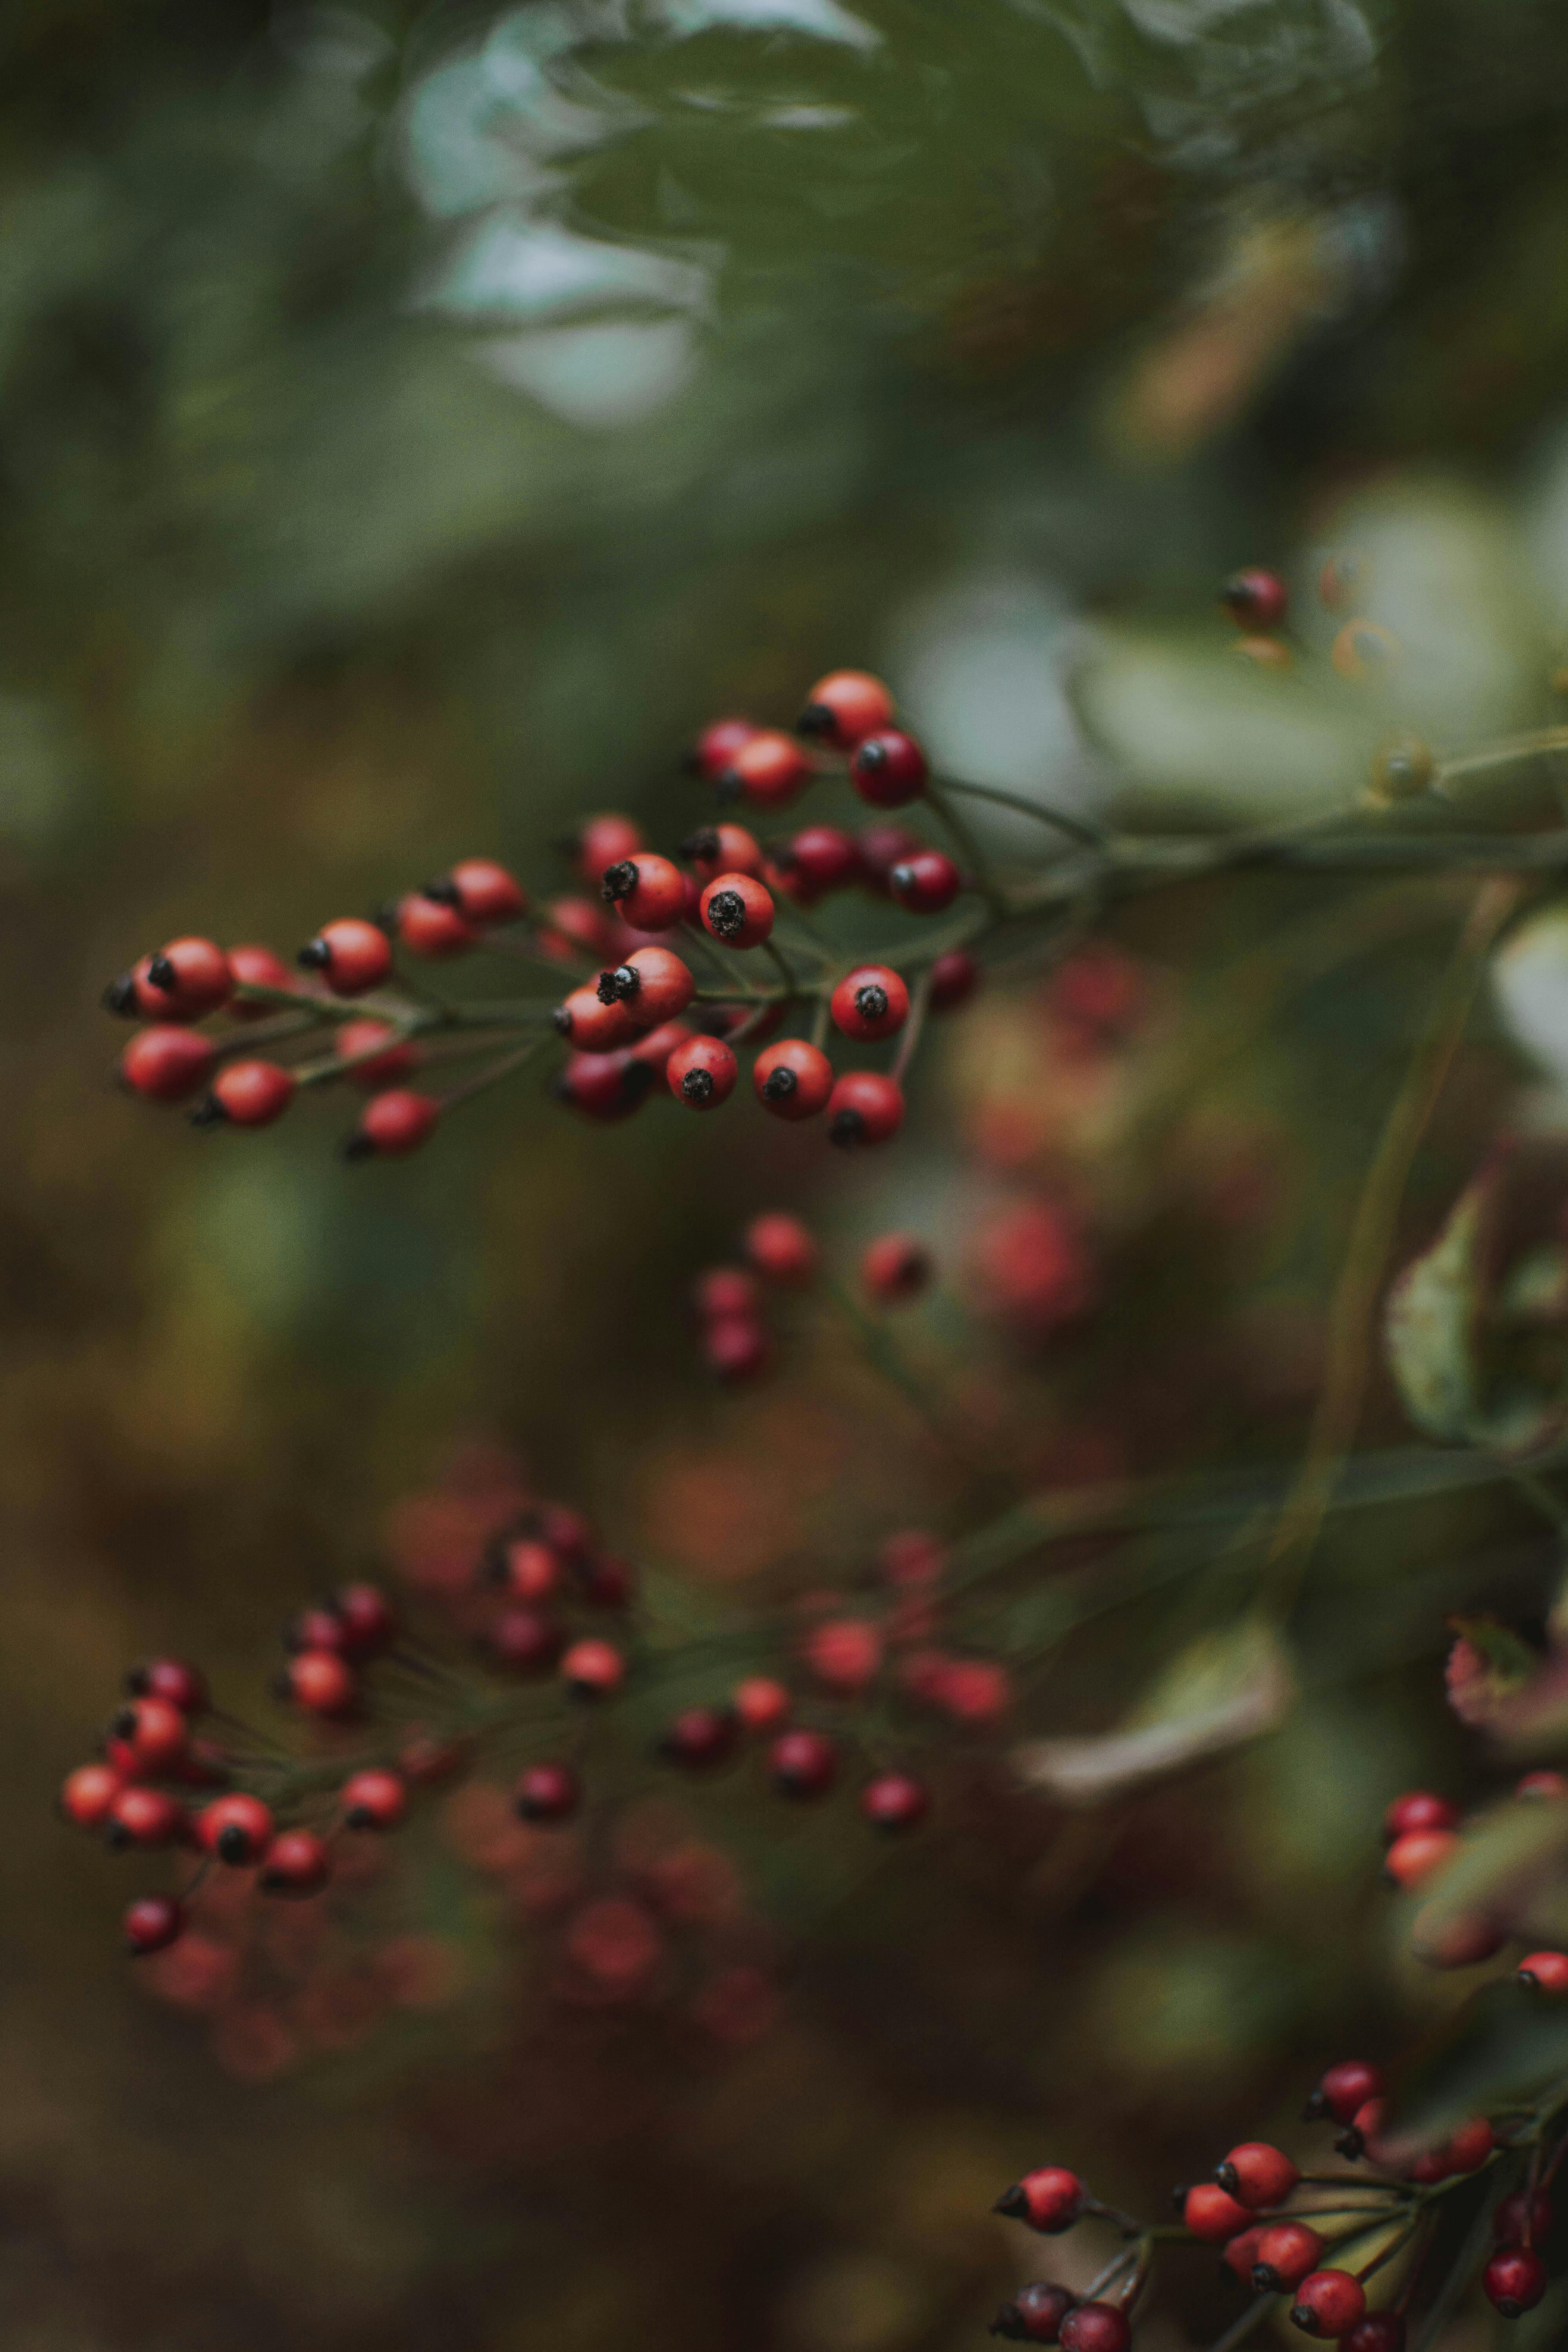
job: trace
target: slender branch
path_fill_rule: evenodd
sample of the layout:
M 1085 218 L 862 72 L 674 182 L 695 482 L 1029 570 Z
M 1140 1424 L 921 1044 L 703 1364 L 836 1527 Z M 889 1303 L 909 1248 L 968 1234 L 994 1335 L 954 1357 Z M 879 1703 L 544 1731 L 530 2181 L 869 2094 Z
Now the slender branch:
M 996 787 L 982 785 L 944 775 L 937 780 L 942 792 L 986 802 L 1034 819 L 1089 846 L 1099 847 L 1107 837 L 1100 827 L 1055 805 Z

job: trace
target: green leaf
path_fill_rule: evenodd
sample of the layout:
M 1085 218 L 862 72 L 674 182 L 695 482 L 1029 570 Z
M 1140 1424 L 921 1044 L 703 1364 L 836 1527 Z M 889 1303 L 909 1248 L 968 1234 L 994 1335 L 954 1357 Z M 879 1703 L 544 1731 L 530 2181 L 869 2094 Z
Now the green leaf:
M 1532 2105 L 1543 2091 L 1568 2079 L 1568 2005 L 1547 2001 L 1510 1978 L 1485 1987 L 1438 2045 L 1416 2064 L 1396 2105 L 1396 2140 L 1427 2146 L 1472 2116 L 1497 2114 L 1505 2107 Z

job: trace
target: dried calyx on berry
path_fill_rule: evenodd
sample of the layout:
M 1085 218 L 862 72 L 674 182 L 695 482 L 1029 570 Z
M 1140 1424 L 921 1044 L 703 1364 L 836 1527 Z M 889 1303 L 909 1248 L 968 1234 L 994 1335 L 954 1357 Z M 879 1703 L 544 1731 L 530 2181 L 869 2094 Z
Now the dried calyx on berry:
M 614 969 L 601 971 L 596 986 L 596 992 L 599 1002 L 606 1005 L 631 1001 L 638 994 L 641 985 L 641 974 L 634 966 L 624 964 Z

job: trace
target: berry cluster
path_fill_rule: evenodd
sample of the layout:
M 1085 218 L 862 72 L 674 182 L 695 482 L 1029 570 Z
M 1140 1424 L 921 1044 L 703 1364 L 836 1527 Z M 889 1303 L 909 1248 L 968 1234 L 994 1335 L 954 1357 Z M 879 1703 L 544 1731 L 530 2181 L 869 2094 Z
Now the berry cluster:
M 1391 1801 L 1383 1819 L 1385 1845 L 1382 1872 L 1389 1885 L 1405 1894 L 1421 1890 L 1433 1899 L 1415 1915 L 1411 1930 L 1415 1955 L 1430 1967 L 1444 1969 L 1476 1967 L 1494 1958 L 1515 1933 L 1510 1919 L 1481 1907 L 1451 1908 L 1441 1901 L 1443 1874 L 1462 1851 L 1464 1818 L 1460 1807 L 1435 1791 L 1416 1790 L 1405 1792 Z M 1568 1993 L 1568 1954 L 1555 1949 L 1531 1952 L 1519 1962 L 1517 1975 L 1527 1988 L 1552 1997 Z M 1552 1769 L 1536 1769 L 1522 1775 L 1512 1790 L 1515 1802 L 1560 1804 L 1568 1798 L 1568 1778 Z
M 765 1290 L 796 1292 L 809 1287 L 819 1268 L 820 1250 L 815 1236 L 799 1218 L 784 1212 L 769 1212 L 751 1221 L 742 1238 L 742 1265 L 718 1265 L 703 1269 L 694 1285 L 691 1302 L 706 1365 L 719 1379 L 734 1383 L 751 1379 L 766 1368 L 771 1357 L 771 1335 L 764 1317 Z M 931 1256 L 916 1235 L 900 1232 L 878 1236 L 862 1252 L 859 1268 L 860 1286 L 869 1306 L 886 1307 L 910 1302 L 926 1290 L 933 1272 Z M 835 1295 L 846 1305 L 852 1304 L 833 1286 Z
M 1405 2352 L 1408 2314 L 1420 2292 L 1436 2242 L 1440 2200 L 1474 2176 L 1495 2166 L 1516 2182 L 1491 2211 L 1495 2250 L 1482 2270 L 1483 2292 L 1501 2316 L 1518 2317 L 1542 2301 L 1548 2275 L 1533 2243 L 1552 2224 L 1551 2181 L 1568 2147 L 1561 2105 L 1466 2122 L 1435 2147 L 1413 2152 L 1392 2137 L 1384 2075 L 1365 2061 L 1345 2061 L 1327 2069 L 1307 2102 L 1304 2120 L 1338 2124 L 1337 2151 L 1352 2162 L 1369 2161 L 1384 2178 L 1357 2170 L 1305 2174 L 1288 2152 L 1267 2141 L 1247 2141 L 1232 2147 L 1207 2181 L 1175 2191 L 1181 2227 L 1149 2226 L 1094 2199 L 1076 2173 L 1055 2163 L 1027 2172 L 1005 2193 L 994 2210 L 1044 2235 L 1058 2235 L 1087 2219 L 1114 2227 L 1125 2243 L 1080 2294 L 1046 2278 L 1026 2284 L 997 2315 L 991 2332 L 1012 2339 L 1062 2346 L 1065 2352 L 1129 2352 L 1132 2314 L 1148 2289 L 1156 2248 L 1166 2242 L 1203 2243 L 1220 2249 L 1225 2273 L 1258 2294 L 1252 2324 L 1282 2308 L 1307 2336 L 1338 2341 L 1346 2352 Z M 1245 2320 L 1223 2339 L 1235 2346 L 1251 2330 Z

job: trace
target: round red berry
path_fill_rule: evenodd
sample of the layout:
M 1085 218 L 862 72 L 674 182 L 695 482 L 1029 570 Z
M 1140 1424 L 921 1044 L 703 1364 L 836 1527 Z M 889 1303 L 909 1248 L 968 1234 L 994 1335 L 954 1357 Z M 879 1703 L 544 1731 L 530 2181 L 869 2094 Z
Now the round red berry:
M 1270 2144 L 1251 2142 L 1236 2146 L 1215 2168 L 1216 2184 L 1253 2211 L 1278 2206 L 1288 2197 L 1299 2179 L 1298 2168 L 1288 2156 Z
M 914 739 L 900 730 L 889 729 L 874 732 L 860 742 L 851 761 L 850 775 L 855 787 L 861 798 L 878 807 L 900 806 L 920 795 L 927 782 L 928 767 L 923 751 Z
M 1381 2069 L 1364 2061 L 1345 2061 L 1327 2068 L 1307 2103 L 1303 2120 L 1313 2121 L 1328 2116 L 1342 2126 L 1352 2122 L 1359 2108 L 1383 2093 L 1386 2084 Z
M 586 819 L 569 847 L 584 881 L 596 887 L 602 883 L 605 868 L 636 857 L 645 847 L 641 828 L 629 817 L 618 813 L 605 813 Z
M 900 973 L 889 967 L 864 964 L 847 974 L 833 991 L 830 1006 L 833 1021 L 844 1034 L 859 1041 L 873 1041 L 887 1037 L 901 1028 L 909 1013 L 909 992 Z
M 860 1268 L 862 1282 L 869 1297 L 879 1305 L 904 1303 L 921 1295 L 930 1285 L 933 1271 L 930 1255 L 917 1236 L 906 1234 L 893 1234 L 880 1236 L 868 1244 L 862 1255 Z
M 1020 2178 L 997 2201 L 994 2210 L 1024 2222 L 1041 2233 L 1057 2234 L 1071 2227 L 1081 2214 L 1089 2195 L 1079 2176 L 1066 2168 L 1051 2165 L 1035 2168 Z
M 1024 2285 L 1011 2302 L 1004 2305 L 991 2324 L 989 2333 L 1008 2339 L 1050 2345 L 1058 2343 L 1060 2326 L 1077 2300 L 1069 2291 L 1055 2283 L 1041 2281 Z
M 837 1081 L 827 1105 L 828 1138 L 840 1150 L 871 1146 L 892 1139 L 902 1123 L 904 1097 L 896 1081 L 879 1073 L 858 1071 L 846 1074 Z
M 938 956 L 931 965 L 930 1008 L 934 1014 L 960 1008 L 974 994 L 979 982 L 979 967 L 974 959 L 965 949 L 954 949 Z
M 761 879 L 766 864 L 760 845 L 746 828 L 725 821 L 700 828 L 681 843 L 681 853 L 692 862 L 704 884 L 725 872 L 740 872 Z
M 237 1791 L 217 1799 L 197 1816 L 196 1832 L 203 1849 L 229 1866 L 247 1867 L 258 1863 L 276 1834 L 271 1810 L 257 1796 Z
M 1245 2285 L 1251 2285 L 1258 2243 L 1265 2232 L 1264 2225 L 1256 2224 L 1225 2242 L 1221 2262 Z
M 633 1050 L 606 1054 L 574 1054 L 569 1056 L 557 1076 L 554 1088 L 557 1097 L 584 1117 L 601 1122 L 613 1122 L 629 1117 L 640 1108 L 658 1082 L 658 1071 Z
M 866 1821 L 877 1830 L 891 1834 L 913 1829 L 925 1820 L 931 1806 L 930 1793 L 922 1782 L 905 1771 L 889 1770 L 877 1775 L 860 1790 L 859 1809 Z
M 1458 1807 L 1435 1792 L 1415 1790 L 1403 1794 L 1391 1802 L 1384 1812 L 1383 1825 L 1385 1840 L 1392 1843 L 1410 1832 L 1453 1830 L 1462 1818 Z
M 1486 2266 L 1482 2282 L 1486 2294 L 1502 2317 L 1517 2318 L 1541 2303 L 1548 2282 L 1545 2265 L 1532 2249 L 1518 2245 L 1500 2247 Z
M 880 1668 L 884 1642 L 879 1626 L 868 1620 L 835 1617 L 813 1628 L 802 1643 L 802 1657 L 818 1682 L 838 1696 L 857 1696 L 868 1688 Z
M 428 1139 L 438 1123 L 442 1106 L 435 1097 L 413 1089 L 392 1087 L 367 1104 L 345 1149 L 348 1158 L 409 1156 Z
M 1542 1951 L 1529 1955 L 1520 1963 L 1518 1973 L 1521 1982 L 1532 1989 L 1553 1995 L 1568 1994 L 1568 1954 L 1555 1951 Z
M 488 1632 L 488 1646 L 499 1664 L 509 1671 L 522 1675 L 537 1675 L 549 1671 L 560 1658 L 564 1643 L 564 1634 L 554 1618 L 542 1610 L 526 1604 L 502 1610 Z
M 832 1064 L 819 1048 L 801 1038 L 790 1038 L 764 1046 L 753 1065 L 753 1086 L 759 1101 L 773 1115 L 791 1122 L 802 1121 L 823 1112 L 834 1086 Z
M 1390 1882 L 1406 1892 L 1424 1883 L 1445 1865 L 1458 1851 L 1459 1841 L 1451 1830 L 1414 1830 L 1396 1838 L 1388 1849 L 1384 1861 L 1384 1873 Z
M 237 945 L 226 951 L 227 963 L 236 990 L 262 989 L 298 997 L 300 993 L 293 973 L 275 950 L 262 944 L 249 943 Z M 236 996 L 231 1008 L 237 1019 L 263 1018 L 272 1008 L 265 1003 Z
M 800 1801 L 816 1800 L 829 1793 L 837 1780 L 838 1759 L 837 1745 L 826 1734 L 808 1729 L 785 1730 L 773 1741 L 769 1753 L 769 1769 L 773 1787 L 780 1794 Z
M 761 1302 L 760 1286 L 754 1275 L 742 1267 L 713 1266 L 701 1272 L 693 1288 L 692 1302 L 697 1314 L 703 1318 L 752 1316 L 758 1312 Z
M 734 1754 L 740 1732 L 736 1717 L 727 1708 L 707 1706 L 695 1706 L 682 1710 L 669 1723 L 658 1740 L 660 1753 L 670 1762 L 693 1770 L 710 1769 L 728 1760 Z
M 273 1123 L 289 1108 L 297 1088 L 293 1072 L 272 1061 L 255 1059 L 237 1062 L 220 1071 L 204 1105 L 193 1116 L 202 1124 L 226 1121 L 243 1128 L 258 1128 Z
M 1131 2322 L 1120 2307 L 1100 2302 L 1079 2303 L 1061 2322 L 1058 2340 L 1063 2352 L 1127 2352 L 1131 2343 Z
M 1568 1797 L 1568 1777 L 1555 1770 L 1542 1769 L 1525 1774 L 1516 1785 L 1514 1795 L 1521 1799 L 1554 1801 Z
M 655 945 L 635 950 L 622 964 L 601 975 L 596 992 L 602 1001 L 617 1002 L 625 1007 L 636 1028 L 647 1032 L 679 1017 L 689 1004 L 695 991 L 695 980 L 685 961 L 673 951 Z
M 478 944 L 479 930 L 465 919 L 456 905 L 426 890 L 409 893 L 397 903 L 395 919 L 398 943 L 412 954 L 429 960 L 447 960 L 467 952 Z
M 151 1002 L 146 1009 L 163 1012 L 164 1016 L 185 1020 L 197 1019 L 226 1003 L 232 993 L 235 979 L 226 954 L 214 941 L 200 938 L 181 938 L 170 942 L 146 961 L 141 983 Z
M 716 782 L 727 772 L 739 751 L 760 730 L 749 719 L 731 717 L 710 722 L 695 740 L 687 755 L 687 765 L 691 773 Z
M 339 1024 L 333 1037 L 333 1049 L 340 1058 L 355 1066 L 347 1073 L 356 1085 L 373 1089 L 406 1076 L 416 1066 L 416 1049 L 408 1042 L 395 1042 L 398 1034 L 389 1023 L 368 1017 Z
M 556 1009 L 552 1018 L 557 1033 L 568 1040 L 574 1051 L 583 1054 L 608 1054 L 626 1045 L 637 1034 L 638 1025 L 629 1003 L 613 989 L 606 994 L 597 982 L 576 987 Z
M 757 1317 L 750 1315 L 728 1315 L 712 1318 L 704 1327 L 701 1336 L 701 1350 L 706 1366 L 720 1381 L 736 1383 L 752 1378 L 767 1366 L 772 1351 L 768 1330 Z
M 605 900 L 616 906 L 623 920 L 635 929 L 652 932 L 668 929 L 682 919 L 686 905 L 686 879 L 672 861 L 652 853 L 641 852 L 606 866 L 601 877 Z
M 150 1896 L 132 1901 L 122 1916 L 122 1935 L 131 1955 L 142 1958 L 165 1948 L 176 1941 L 184 1926 L 184 1913 L 180 1904 L 170 1897 Z
M 800 828 L 777 856 L 777 869 L 796 903 L 808 907 L 827 894 L 850 887 L 861 879 L 863 872 L 859 850 L 854 837 L 837 826 L 820 824 Z
M 813 774 L 810 761 L 788 735 L 774 730 L 755 730 L 738 746 L 717 779 L 722 788 L 744 798 L 754 806 L 770 809 L 783 806 L 795 797 Z
M 162 1103 L 176 1103 L 196 1092 L 207 1082 L 217 1058 L 213 1042 L 189 1028 L 165 1024 L 138 1031 L 126 1045 L 120 1057 L 119 1070 L 125 1086 L 146 1099 Z
M 562 1676 L 573 1696 L 594 1701 L 613 1696 L 625 1681 L 626 1664 L 623 1655 L 613 1644 L 595 1636 L 574 1642 L 563 1655 L 561 1666 Z
M 1233 574 L 1224 584 L 1220 599 L 1233 619 L 1241 628 L 1267 632 L 1279 627 L 1289 609 L 1289 593 L 1283 582 L 1273 572 L 1257 568 L 1246 568 Z
M 205 1712 L 209 1704 L 207 1686 L 201 1671 L 183 1660 L 157 1656 L 132 1668 L 126 1677 L 126 1688 L 131 1696 L 155 1696 L 179 1708 L 186 1717 Z
M 700 918 L 708 932 L 722 944 L 738 950 L 758 946 L 771 935 L 775 912 L 772 896 L 762 882 L 744 873 L 732 872 L 718 875 L 701 892 Z
M 841 751 L 851 751 L 870 734 L 889 725 L 895 712 L 891 692 L 880 679 L 865 671 L 841 670 L 827 674 L 812 688 L 796 725 L 796 732 Z
M 698 1110 L 709 1110 L 721 1105 L 733 1090 L 738 1076 L 738 1065 L 732 1050 L 721 1039 L 705 1035 L 694 1036 L 670 1054 L 665 1068 L 669 1092 L 686 1107 Z
M 279 1832 L 269 1844 L 262 1860 L 259 1885 L 266 1893 L 300 1897 L 312 1895 L 327 1884 L 331 1868 L 331 1853 L 324 1841 L 316 1833 L 300 1828 Z
M 765 1279 L 783 1287 L 795 1288 L 807 1285 L 817 1268 L 820 1254 L 817 1243 L 802 1221 L 785 1212 L 761 1213 L 746 1227 L 742 1243 L 749 1261 Z
M 555 1823 L 570 1819 L 578 1809 L 582 1794 L 577 1776 L 570 1765 L 558 1762 L 539 1762 L 525 1769 L 516 1782 L 513 1808 L 523 1820 L 537 1824 Z
M 458 862 L 440 882 L 428 887 L 428 894 L 448 900 L 468 923 L 483 927 L 514 922 L 527 912 L 527 895 L 509 870 L 494 860 L 474 856 Z
M 1237 2199 L 1213 2183 L 1203 2183 L 1187 2189 L 1182 2213 L 1185 2227 L 1194 2236 L 1209 2243 L 1223 2244 L 1247 2230 L 1251 2218 L 1249 2212 Z
M 282 1679 L 287 1696 L 307 1711 L 328 1719 L 341 1718 L 353 1712 L 358 1697 L 357 1679 L 350 1664 L 336 1651 L 321 1649 L 305 1649 L 289 1662 Z
M 771 1676 L 745 1676 L 733 1688 L 731 1704 L 736 1717 L 745 1731 L 758 1736 L 776 1732 L 786 1723 L 794 1706 L 792 1695 L 784 1685 Z
M 398 1826 L 406 1816 L 408 1802 L 407 1784 L 396 1772 L 378 1768 L 368 1768 L 352 1774 L 342 1786 L 341 1800 L 345 1824 L 351 1829 L 386 1832 Z
M 1317 2337 L 1342 2338 L 1365 2314 L 1365 2295 L 1358 2279 L 1338 2269 L 1327 2269 L 1310 2274 L 1298 2286 L 1290 2315 L 1294 2324 L 1305 2332 Z
M 870 894 L 889 898 L 891 894 L 889 878 L 892 866 L 919 852 L 925 845 L 918 835 L 906 826 L 891 821 L 883 821 L 863 827 L 856 837 L 860 882 Z
M 392 1603 L 378 1585 L 360 1580 L 339 1588 L 332 1598 L 332 1611 L 342 1627 L 342 1652 L 352 1660 L 362 1661 L 383 1653 L 397 1635 L 397 1616 Z
M 894 899 L 909 912 L 924 915 L 942 911 L 953 902 L 963 886 L 963 878 L 954 861 L 943 852 L 927 847 L 893 866 L 889 872 L 889 886 Z
M 117 1715 L 111 1727 L 109 1760 L 126 1772 L 154 1778 L 177 1771 L 186 1758 L 189 1740 L 188 1720 L 181 1708 L 166 1699 L 152 1696 L 135 1698 Z
M 1300 2221 L 1286 2221 L 1272 2225 L 1262 2231 L 1256 2250 L 1252 2283 L 1260 2293 L 1292 2290 L 1314 2270 L 1323 2251 L 1323 2241 L 1314 2230 Z
M 492 1580 L 503 1583 L 514 1599 L 529 1605 L 549 1599 L 560 1587 L 564 1570 L 555 1549 L 537 1537 L 517 1538 L 503 1544 L 494 1557 Z
M 123 1774 L 110 1764 L 89 1763 L 78 1767 L 68 1775 L 59 1791 L 58 1805 L 62 1817 L 74 1826 L 89 1831 L 103 1825 L 117 1797 L 126 1785 Z
M 181 1842 L 188 1832 L 188 1821 L 184 1806 L 164 1792 L 133 1784 L 121 1788 L 111 1805 L 105 1826 L 106 1842 L 117 1848 L 136 1847 L 159 1848 Z
M 333 993 L 350 997 L 373 989 L 387 977 L 393 965 L 390 941 L 377 925 L 359 918 L 349 917 L 333 919 L 300 951 L 298 960 L 303 969 L 321 972 Z
M 1456 2173 L 1468 2173 L 1479 2169 L 1489 2158 L 1497 2142 L 1490 2121 L 1481 2116 L 1468 2120 L 1458 2127 L 1446 2144 L 1445 2153 L 1451 2170 Z

